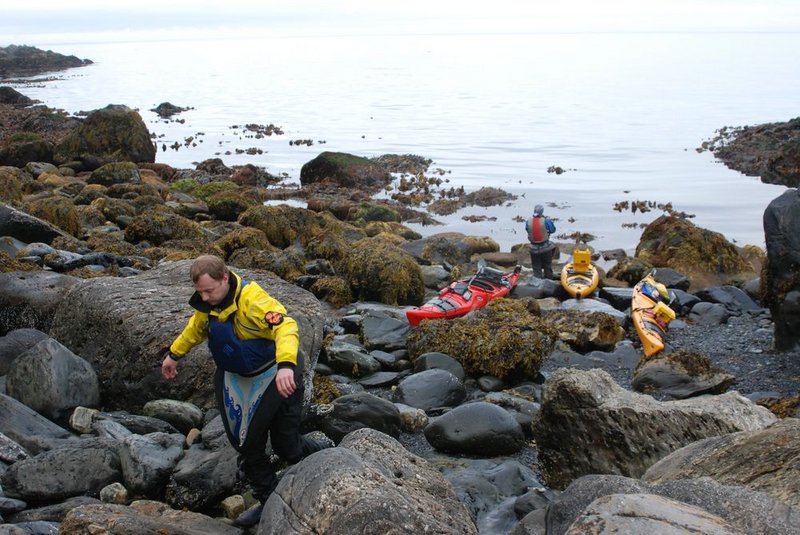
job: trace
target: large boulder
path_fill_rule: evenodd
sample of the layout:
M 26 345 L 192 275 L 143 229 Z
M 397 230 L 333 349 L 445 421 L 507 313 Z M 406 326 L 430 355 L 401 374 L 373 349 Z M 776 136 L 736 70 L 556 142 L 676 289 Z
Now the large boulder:
M 0 204 L 0 236 L 11 236 L 26 243 L 43 242 L 41 243 L 51 244 L 55 238 L 68 236 L 65 232 L 48 222 L 4 204 Z
M 7 390 L 10 395 L 45 416 L 55 421 L 62 420 L 69 410 L 79 406 L 92 407 L 97 406 L 100 397 L 97 376 L 89 363 L 73 353 L 55 340 L 48 338 L 40 342 L 21 355 L 13 362 L 7 377 Z
M 674 216 L 664 215 L 651 222 L 644 230 L 636 249 L 636 257 L 656 266 L 669 267 L 682 273 L 690 279 L 693 289 L 724 284 L 736 280 L 745 280 L 754 276 L 753 268 L 741 254 L 738 249 L 721 234 L 698 227 L 685 219 Z
M 0 146 L 0 165 L 6 165 L 22 168 L 29 162 L 47 162 L 52 161 L 53 157 L 54 146 L 52 142 L 43 138 L 38 134 L 30 132 L 19 132 L 6 139 Z
M 350 254 L 341 261 L 336 263 L 337 272 L 349 282 L 353 297 L 363 301 L 374 301 L 395 305 L 418 305 L 422 302 L 425 292 L 421 271 L 414 259 L 392 243 L 377 237 L 361 239 L 351 245 Z
M 104 108 L 91 112 L 77 130 L 67 136 L 55 147 L 54 158 L 57 163 L 64 163 L 76 161 L 81 162 L 84 170 L 94 170 L 105 164 L 113 162 L 154 162 L 156 151 L 148 130 L 139 113 L 125 106 L 119 105 L 110 105 Z
M 596 369 L 587 371 L 563 368 L 556 371 L 545 384 L 539 417 L 533 424 L 542 470 L 551 487 L 562 488 L 575 478 L 588 474 L 619 474 L 638 478 L 654 463 L 681 447 L 701 439 L 745 430 L 749 431 L 760 430 L 778 419 L 771 413 L 735 392 L 714 396 L 701 396 L 685 400 L 660 402 L 649 396 L 631 392 L 620 387 L 606 371 Z
M 528 313 L 525 300 L 495 299 L 484 308 L 476 311 L 467 316 L 450 320 L 424 320 L 408 334 L 408 350 L 412 360 L 427 352 L 441 352 L 453 356 L 462 364 L 467 375 L 473 376 L 490 375 L 511 383 L 536 379 L 543 363 L 553 350 L 559 333 L 543 319 Z
M 306 186 L 313 184 L 332 185 L 345 188 L 371 192 L 376 192 L 391 182 L 391 175 L 381 166 L 369 159 L 346 153 L 325 151 L 302 166 L 300 176 L 301 185 Z
M 0 481 L 7 496 L 34 502 L 53 502 L 74 496 L 85 495 L 97 496 L 103 487 L 121 479 L 122 475 L 117 443 L 114 439 L 98 438 L 90 438 L 82 440 L 69 441 L 53 449 L 14 463 L 2 477 Z
M 800 340 L 800 189 L 789 189 L 771 202 L 765 210 L 763 220 L 767 252 L 767 261 L 761 277 L 761 294 L 763 304 L 770 308 L 774 324 L 776 349 L 787 350 L 796 346 Z
M 424 460 L 410 453 L 397 441 L 374 430 L 362 429 L 348 434 L 337 448 L 327 449 L 312 455 L 286 472 L 275 492 L 266 503 L 258 530 L 259 535 L 270 533 L 325 533 L 329 535 L 348 535 L 354 533 L 406 533 L 475 534 L 477 529 L 466 507 L 459 501 L 452 486 L 438 470 Z
M 469 263 L 473 256 L 479 254 L 498 252 L 499 246 L 496 241 L 489 237 L 470 236 L 456 231 L 436 234 L 409 242 L 402 245 L 403 249 L 414 256 L 417 261 L 422 264 L 437 264 L 448 263 L 454 265 Z
M 577 479 L 547 506 L 546 515 L 549 533 L 565 533 L 569 527 L 593 501 L 604 496 L 644 494 L 662 496 L 684 504 L 691 505 L 731 522 L 746 533 L 769 535 L 781 535 L 797 532 L 796 527 L 800 518 L 800 510 L 794 509 L 762 492 L 754 491 L 744 487 L 723 485 L 709 478 L 687 479 L 672 481 L 656 485 L 651 485 L 640 480 L 614 475 L 588 475 Z M 511 535 L 521 535 L 528 533 L 515 529 Z M 519 525 L 526 525 L 530 522 L 527 516 Z M 638 533 L 644 530 L 632 530 L 631 533 Z
M 764 429 L 743 431 L 705 439 L 688 445 L 670 454 L 649 468 L 642 477 L 645 481 L 656 484 L 689 478 L 710 477 L 725 485 L 739 485 L 769 494 L 776 499 L 796 508 L 800 506 L 800 421 L 795 418 L 786 418 Z
M 16 271 L 5 273 L 0 273 L 0 335 L 4 335 L 10 331 L 22 328 L 33 328 L 45 332 L 49 331 L 52 320 L 58 306 L 64 297 L 68 289 L 79 282 L 78 278 L 49 271 L 30 272 Z
M 278 248 L 286 248 L 298 242 L 305 246 L 314 239 L 322 239 L 329 245 L 331 240 L 341 240 L 348 241 L 365 237 L 364 231 L 338 220 L 327 213 L 317 213 L 311 210 L 284 205 L 266 206 L 260 204 L 249 208 L 239 217 L 238 222 L 242 225 L 255 228 L 263 231 L 270 243 Z
M 213 405 L 212 379 L 215 367 L 206 344 L 196 346 L 180 364 L 177 378 L 170 382 L 160 377 L 160 363 L 168 347 L 182 330 L 193 311 L 187 302 L 194 291 L 188 275 L 192 259 L 175 262 L 166 262 L 151 270 L 136 276 L 124 278 L 103 277 L 84 280 L 74 286 L 56 312 L 50 331 L 50 335 L 93 364 L 99 375 L 103 405 L 121 408 L 139 408 L 150 399 L 169 398 L 190 401 L 201 407 Z M 325 320 L 319 301 L 310 293 L 267 273 L 236 269 L 237 273 L 247 280 L 256 282 L 282 303 L 300 326 L 301 351 L 305 356 L 306 395 L 309 400 L 312 389 L 310 385 L 311 375 L 322 341 L 322 331 Z
M 0 433 L 35 455 L 43 449 L 49 449 L 52 445 L 69 438 L 71 434 L 65 429 L 52 422 L 30 408 L 9 396 L 0 393 Z

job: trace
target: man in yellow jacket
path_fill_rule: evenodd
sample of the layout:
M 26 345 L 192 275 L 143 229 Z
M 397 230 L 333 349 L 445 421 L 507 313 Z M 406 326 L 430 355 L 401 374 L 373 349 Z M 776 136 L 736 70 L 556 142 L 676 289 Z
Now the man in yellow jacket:
M 240 465 L 262 507 L 277 485 L 278 480 L 266 450 L 267 439 L 271 438 L 272 450 L 290 465 L 325 447 L 323 443 L 300 435 L 299 429 L 303 398 L 302 362 L 298 362 L 299 335 L 297 322 L 288 316 L 283 305 L 254 282 L 246 282 L 228 269 L 221 258 L 211 255 L 197 257 L 191 267 L 191 277 L 195 290 L 189 302 L 195 310 L 183 332 L 175 339 L 162 363 L 161 371 L 164 378 L 173 379 L 177 374 L 177 363 L 190 349 L 206 340 L 217 367 L 214 380 L 217 402 L 229 441 L 240 454 Z M 242 526 L 254 525 L 260 519 L 261 507 L 241 514 L 236 523 Z

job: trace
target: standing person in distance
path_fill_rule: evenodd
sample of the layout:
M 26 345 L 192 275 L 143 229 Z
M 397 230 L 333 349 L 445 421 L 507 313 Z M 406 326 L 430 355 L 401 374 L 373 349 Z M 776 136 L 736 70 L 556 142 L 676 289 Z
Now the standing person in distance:
M 299 431 L 303 399 L 302 358 L 298 363 L 299 333 L 297 322 L 288 316 L 283 305 L 254 282 L 247 282 L 227 268 L 222 259 L 212 255 L 202 255 L 193 262 L 190 272 L 195 291 L 189 303 L 195 310 L 183 332 L 175 339 L 162 363 L 161 372 L 163 377 L 169 380 L 176 378 L 178 361 L 192 348 L 207 339 L 209 348 L 217 366 L 214 381 L 217 405 L 222 416 L 227 438 L 239 454 L 240 467 L 261 505 L 243 513 L 236 520 L 237 525 L 244 527 L 258 524 L 264 504 L 277 485 L 278 479 L 266 450 L 267 440 L 271 438 L 272 450 L 290 465 L 329 445 L 300 435 Z
M 541 204 L 537 204 L 534 209 L 533 217 L 526 221 L 526 233 L 530 243 L 529 248 L 533 273 L 537 278 L 553 279 L 552 261 L 556 246 L 549 239 L 551 234 L 555 232 L 556 228 L 552 220 L 543 215 L 544 208 Z

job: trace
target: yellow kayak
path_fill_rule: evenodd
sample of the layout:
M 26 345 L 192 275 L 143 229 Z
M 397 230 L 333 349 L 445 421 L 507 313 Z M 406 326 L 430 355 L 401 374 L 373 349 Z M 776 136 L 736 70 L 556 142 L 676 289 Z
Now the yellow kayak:
M 573 253 L 573 261 L 565 265 L 561 272 L 561 284 L 565 291 L 571 296 L 579 299 L 587 296 L 594 292 L 599 283 L 599 273 L 597 267 L 591 263 L 591 250 L 587 248 L 585 249 L 576 249 Z
M 651 272 L 640 281 L 633 290 L 631 309 L 631 317 L 642 344 L 645 356 L 649 357 L 663 350 L 665 346 L 664 340 L 668 327 L 669 322 L 675 319 L 675 312 L 662 300 L 668 297 L 667 291 L 663 284 L 658 283 Z

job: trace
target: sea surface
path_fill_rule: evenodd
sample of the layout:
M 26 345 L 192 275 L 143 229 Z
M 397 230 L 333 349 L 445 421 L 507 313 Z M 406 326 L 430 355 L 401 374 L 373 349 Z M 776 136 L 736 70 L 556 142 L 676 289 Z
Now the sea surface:
M 216 156 L 229 166 L 253 163 L 298 184 L 301 166 L 323 151 L 341 151 L 367 157 L 391 153 L 420 155 L 434 160 L 430 170 L 440 169 L 446 186 L 464 187 L 468 192 L 493 185 L 519 197 L 499 207 L 469 207 L 441 220 L 444 226 L 411 226 L 425 235 L 448 230 L 495 238 L 503 252 L 526 240 L 521 219 L 529 216 L 535 204 L 544 204 L 562 242 L 577 232 L 594 235 L 591 245 L 599 250 L 621 248 L 632 255 L 644 226 L 664 212 L 656 207 L 646 213 L 613 209 L 621 201 L 646 201 L 692 215 L 693 224 L 721 233 L 738 245 L 764 245 L 762 217 L 767 204 L 786 189 L 730 170 L 698 147 L 723 127 L 786 121 L 799 115 L 800 69 L 797 59 L 800 33 L 596 33 L 325 36 L 280 37 L 264 35 L 126 42 L 124 33 L 115 42 L 51 43 L 25 43 L 94 61 L 93 65 L 14 85 L 26 95 L 74 114 L 119 103 L 138 109 L 158 143 L 157 161 L 183 168 Z M 243 124 L 276 125 L 284 134 L 257 138 L 243 130 Z M 165 121 L 149 110 L 164 102 L 191 109 Z M 483 221 L 467 223 L 466 216 L 486 217 Z M 563 168 L 563 174 L 547 172 L 552 166 Z

